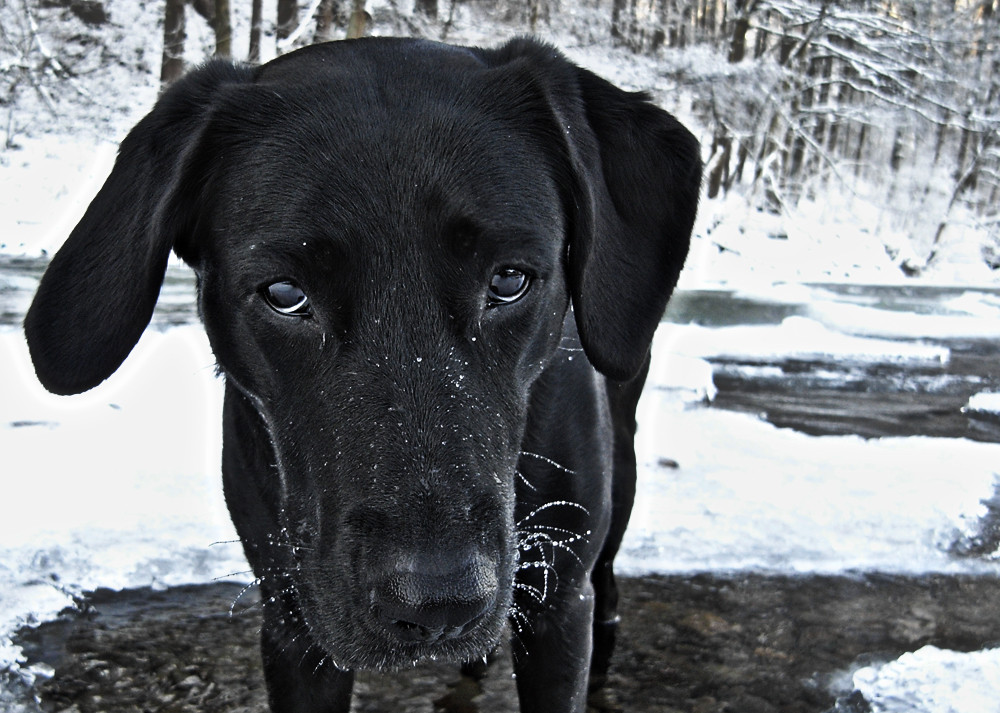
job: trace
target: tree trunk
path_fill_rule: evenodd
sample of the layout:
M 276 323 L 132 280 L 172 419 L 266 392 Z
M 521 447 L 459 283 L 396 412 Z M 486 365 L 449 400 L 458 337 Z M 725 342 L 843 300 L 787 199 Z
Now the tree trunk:
M 861 123 L 854 155 L 855 171 L 855 176 L 860 179 L 863 169 L 863 165 L 864 155 L 867 148 L 867 134 L 868 124 Z
M 707 197 L 711 199 L 717 197 L 721 189 L 728 188 L 729 180 L 729 167 L 731 159 L 732 139 L 727 136 L 721 136 L 716 138 L 716 149 L 718 153 L 709 162 Z
M 277 37 L 279 41 L 286 39 L 294 32 L 298 25 L 298 4 L 297 0 L 278 0 L 277 9 Z
M 261 50 L 262 14 L 262 0 L 252 0 L 251 9 L 251 22 L 248 61 L 255 64 L 261 63 Z
M 230 58 L 232 55 L 232 28 L 231 23 L 230 0 L 215 0 L 215 10 L 213 26 L 216 40 L 215 56 L 222 58 Z
M 421 14 L 428 18 L 435 19 L 438 17 L 438 4 L 437 0 L 416 0 L 415 9 Z
M 365 9 L 365 0 L 353 0 L 352 5 L 352 10 L 347 33 L 347 38 L 352 39 L 359 38 L 364 36 L 368 20 L 368 15 Z
M 316 16 L 316 21 L 317 25 L 315 37 L 315 42 L 325 42 L 333 39 L 334 13 L 336 0 L 322 0 L 317 9 Z
M 757 31 L 755 34 L 754 59 L 760 59 L 768 49 L 768 42 L 767 42 L 769 35 L 767 32 Z M 769 24 L 771 14 L 769 11 L 766 15 L 765 24 Z
M 612 0 L 611 34 L 614 39 L 625 42 L 628 38 L 628 29 L 627 25 L 628 11 L 628 0 Z
M 179 78 L 184 73 L 184 48 L 186 36 L 185 29 L 184 0 L 166 0 L 164 20 L 164 42 L 161 69 L 161 82 L 168 84 Z
M 746 50 L 746 36 L 750 26 L 749 16 L 741 15 L 736 18 L 733 24 L 733 29 L 732 38 L 730 44 L 728 59 L 729 63 L 739 63 L 744 59 Z

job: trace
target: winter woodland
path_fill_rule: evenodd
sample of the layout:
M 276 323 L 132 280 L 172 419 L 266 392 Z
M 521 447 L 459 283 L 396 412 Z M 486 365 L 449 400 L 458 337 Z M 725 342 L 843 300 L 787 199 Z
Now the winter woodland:
M 616 45 L 658 60 L 661 76 L 690 96 L 690 110 L 701 131 L 707 168 L 704 196 L 708 203 L 737 195 L 749 209 L 781 218 L 835 194 L 906 276 L 921 275 L 934 265 L 948 244 L 960 243 L 995 271 L 1000 265 L 1000 0 L 528 0 L 415 0 L 413 7 L 367 7 L 364 0 L 168 0 L 160 5 L 159 28 L 149 27 L 142 65 L 166 83 L 181 75 L 193 52 L 184 45 L 193 28 L 211 28 L 215 55 L 255 62 L 312 42 L 367 34 L 374 24 L 370 12 L 395 12 L 397 32 L 447 39 L 459 15 L 476 16 L 534 33 L 561 23 L 581 43 Z M 55 115 L 64 101 L 86 102 L 89 75 L 102 70 L 115 48 L 80 37 L 79 27 L 96 28 L 113 21 L 108 3 L 97 0 L 1 0 L 0 19 L 0 132 L 9 148 L 21 133 L 32 133 L 19 109 L 29 97 Z

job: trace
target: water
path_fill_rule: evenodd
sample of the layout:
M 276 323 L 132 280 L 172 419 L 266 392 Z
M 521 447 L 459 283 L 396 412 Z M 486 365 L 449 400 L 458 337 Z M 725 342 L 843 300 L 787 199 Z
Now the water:
M 664 319 L 669 323 L 723 331 L 735 327 L 759 328 L 757 333 L 748 331 L 752 354 L 740 354 L 740 344 L 733 344 L 729 353 L 703 355 L 711 366 L 715 394 L 713 407 L 759 415 L 771 423 L 815 435 L 855 434 L 867 437 L 916 435 L 969 438 L 993 442 L 1000 441 L 1000 419 L 963 408 L 976 393 L 1000 390 L 1000 320 L 1000 290 L 939 286 L 894 286 L 835 284 L 778 285 L 762 290 L 708 289 L 679 291 L 674 295 Z M 787 323 L 790 318 L 814 319 L 836 331 L 893 339 L 901 344 L 936 345 L 946 351 L 947 359 L 918 363 L 882 358 L 853 359 L 842 355 L 809 354 L 807 359 L 776 350 L 761 357 L 756 342 L 768 339 L 766 328 Z M 48 259 L 0 255 L 0 329 L 18 328 Z M 151 326 L 156 331 L 198 322 L 194 274 L 187 267 L 173 261 L 168 267 Z
M 965 408 L 974 395 L 1000 389 L 1000 290 L 932 286 L 799 285 L 774 287 L 773 292 L 748 293 L 732 290 L 702 290 L 677 293 L 668 310 L 665 320 L 680 325 L 698 325 L 744 341 L 699 354 L 712 364 L 716 408 L 755 414 L 774 424 L 813 435 L 936 436 L 1000 442 L 1000 427 L 995 415 Z M 790 351 L 786 348 L 760 348 L 760 343 L 774 336 L 776 327 L 797 321 L 863 340 L 860 350 Z M 801 328 L 792 338 L 802 342 L 806 329 Z M 686 335 L 682 332 L 676 339 L 683 343 Z
M 0 254 L 0 329 L 19 328 L 40 279 L 48 262 L 48 258 L 35 258 Z M 163 330 L 173 326 L 197 323 L 198 319 L 195 297 L 195 277 L 193 272 L 184 265 L 171 262 L 167 269 L 151 325 L 154 329 Z

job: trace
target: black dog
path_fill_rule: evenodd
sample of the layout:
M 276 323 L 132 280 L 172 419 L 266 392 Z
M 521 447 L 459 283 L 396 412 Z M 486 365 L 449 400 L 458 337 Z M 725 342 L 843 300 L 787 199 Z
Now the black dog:
M 687 252 L 700 182 L 699 145 L 679 123 L 640 94 L 625 93 L 534 40 L 516 40 L 496 50 L 459 48 L 422 41 L 378 39 L 315 45 L 256 68 L 213 62 L 175 84 L 124 140 L 113 173 L 48 269 L 24 322 L 38 379 L 53 392 L 70 395 L 96 386 L 119 367 L 149 322 L 171 248 L 197 272 L 201 316 L 225 382 L 223 471 L 226 500 L 265 599 L 262 647 L 271 705 L 274 711 L 348 711 L 354 669 L 399 667 L 426 657 L 482 660 L 510 625 L 522 711 L 583 711 L 587 689 L 603 678 L 613 642 L 617 599 L 612 566 L 635 494 L 634 412 L 648 367 L 649 345 Z

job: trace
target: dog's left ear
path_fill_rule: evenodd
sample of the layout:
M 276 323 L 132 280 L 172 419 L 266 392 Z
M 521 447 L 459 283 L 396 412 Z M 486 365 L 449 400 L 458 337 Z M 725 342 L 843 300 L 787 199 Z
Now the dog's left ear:
M 576 168 L 576 208 L 571 227 L 569 254 L 569 277 L 576 320 L 584 349 L 592 363 L 605 375 L 616 380 L 630 380 L 642 366 L 686 257 L 697 208 L 701 182 L 700 146 L 694 136 L 671 115 L 652 104 L 644 94 L 625 92 L 584 69 L 577 70 L 579 93 L 589 133 L 569 124 L 564 127 Z
M 152 315 L 170 253 L 187 231 L 171 197 L 182 188 L 192 191 L 181 171 L 188 150 L 194 146 L 216 99 L 225 87 L 250 82 L 251 70 L 218 60 L 190 73 L 167 90 L 150 113 L 124 139 L 111 174 L 72 233 L 49 264 L 25 318 L 25 333 L 37 377 L 48 390 L 61 395 L 80 393 L 99 384 L 120 366 L 140 337 Z
M 699 142 L 672 115 L 652 104 L 646 94 L 626 92 L 586 70 L 577 67 L 552 48 L 525 38 L 511 42 L 499 51 L 507 62 L 523 63 L 555 115 L 560 138 L 549 144 L 562 144 L 556 179 L 563 193 L 569 225 L 568 274 L 576 320 L 585 352 L 596 368 L 610 378 L 625 381 L 635 376 L 646 358 L 654 334 L 686 258 L 701 185 L 701 163 Z

